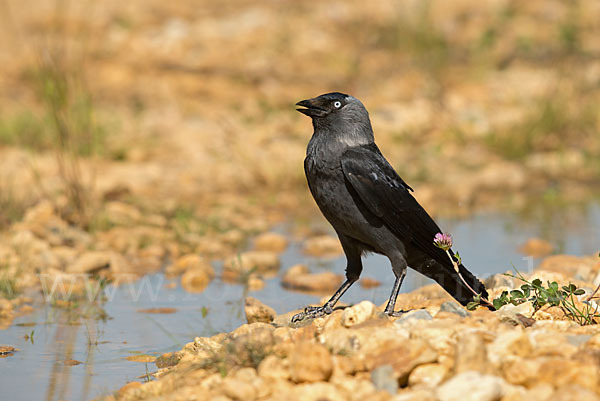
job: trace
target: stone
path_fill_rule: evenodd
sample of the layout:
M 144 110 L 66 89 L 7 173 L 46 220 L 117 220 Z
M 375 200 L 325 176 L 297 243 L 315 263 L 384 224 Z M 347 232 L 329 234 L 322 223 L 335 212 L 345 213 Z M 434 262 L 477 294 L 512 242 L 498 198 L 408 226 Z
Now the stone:
M 362 287 L 367 289 L 379 287 L 381 284 L 381 282 L 373 278 L 365 277 L 361 279 L 360 279 L 359 283 Z
M 238 279 L 242 276 L 246 276 L 253 273 L 258 273 L 264 275 L 275 275 L 279 269 L 280 263 L 278 255 L 274 252 L 262 251 L 247 251 L 226 260 L 223 266 L 223 278 L 226 280 L 233 280 Z
M 371 338 L 371 342 L 362 344 L 360 350 L 360 354 L 366 369 L 371 370 L 383 365 L 391 365 L 394 369 L 395 373 L 400 385 L 405 385 L 412 370 L 422 364 L 436 362 L 438 354 L 426 341 L 420 340 L 408 340 L 398 336 L 392 337 L 375 338 L 378 334 L 371 332 L 367 338 Z
M 538 238 L 529 238 L 524 244 L 520 246 L 519 251 L 525 255 L 530 256 L 537 258 L 545 256 L 549 254 L 553 251 L 553 247 L 548 241 Z
M 371 373 L 371 380 L 377 390 L 381 390 L 389 392 L 391 394 L 396 394 L 398 387 L 398 383 L 395 377 L 395 373 L 393 367 L 390 365 L 383 365 L 374 369 Z
M 205 270 L 212 279 L 215 275 L 214 269 L 210 263 L 205 260 L 197 254 L 187 254 L 182 256 L 181 256 L 168 266 L 166 267 L 165 272 L 169 277 L 177 276 L 189 270 Z
M 141 212 L 135 207 L 131 205 L 121 202 L 114 201 L 108 202 L 105 206 L 105 216 L 108 221 L 109 222 L 116 225 L 128 225 L 135 224 L 141 220 L 142 216 Z
M 244 381 L 238 380 L 234 378 L 227 377 L 223 380 L 222 387 L 223 392 L 225 395 L 233 400 L 242 401 L 252 401 L 256 399 L 257 394 L 256 390 L 252 384 Z
M 368 301 L 363 301 L 358 304 L 344 309 L 341 318 L 343 327 L 350 327 L 363 322 L 367 320 L 372 317 L 376 309 L 376 307 L 372 302 Z
M 579 401 L 583 400 L 588 401 L 600 401 L 600 396 L 595 392 L 591 390 L 578 385 L 572 385 L 568 384 L 559 388 L 553 394 L 551 399 L 555 400 L 568 401 Z
M 423 309 L 419 309 L 411 311 L 405 313 L 396 320 L 394 324 L 401 325 L 412 320 L 433 320 L 433 318 L 427 310 Z
M 289 360 L 290 372 L 291 380 L 297 383 L 310 382 L 327 381 L 331 376 L 333 369 L 333 362 L 328 350 L 323 345 L 307 342 L 298 343 L 292 351 Z
M 157 359 L 155 356 L 139 354 L 135 354 L 137 355 L 131 355 L 124 358 L 125 359 L 132 362 L 149 363 L 154 363 Z
M 246 297 L 245 302 L 245 312 L 246 318 L 248 323 L 260 322 L 265 323 L 271 323 L 276 315 L 274 309 L 263 303 L 257 299 L 252 297 Z
M 288 239 L 283 235 L 278 233 L 270 232 L 265 233 L 261 234 L 254 239 L 254 248 L 259 251 L 268 251 L 278 253 L 284 252 L 288 245 Z
M 517 305 L 507 304 L 503 306 L 497 311 L 495 313 L 501 321 L 510 323 L 514 325 L 519 325 L 524 326 L 525 324 L 522 318 L 517 315 L 520 315 L 530 319 L 533 314 L 534 310 L 532 303 L 530 301 Z
M 459 334 L 457 338 L 453 374 L 459 374 L 468 371 L 477 371 L 481 373 L 487 373 L 489 368 L 486 345 L 484 341 L 482 333 L 475 331 L 466 331 Z
M 281 282 L 284 288 L 313 293 L 323 293 L 328 294 L 338 289 L 343 281 L 343 277 L 332 272 L 309 273 L 305 265 L 296 265 L 289 269 L 284 275 Z
M 449 301 L 443 303 L 440 307 L 440 312 L 446 312 L 453 313 L 461 317 L 465 317 L 469 316 L 469 312 L 461 306 L 455 302 Z
M 211 266 L 211 270 L 195 268 L 196 269 L 187 270 L 181 277 L 181 284 L 182 288 L 188 292 L 193 293 L 199 293 L 204 291 L 214 276 L 214 272 Z
M 540 383 L 547 383 L 557 387 L 568 385 L 578 385 L 593 391 L 598 388 L 600 381 L 600 369 L 597 364 L 593 363 L 559 357 L 544 357 L 530 358 L 514 358 L 504 360 L 501 365 L 501 370 L 503 375 L 509 383 L 529 387 L 533 386 Z
M 436 394 L 440 401 L 499 401 L 503 395 L 504 380 L 500 377 L 489 375 L 485 375 L 478 372 L 471 371 L 467 371 L 453 377 L 444 383 L 437 389 Z
M 245 237 L 244 233 L 238 229 L 232 229 L 225 232 L 218 237 L 224 243 L 232 247 L 237 247 L 244 241 Z
M 310 238 L 305 241 L 303 251 L 308 255 L 316 257 L 336 257 L 344 253 L 339 240 L 335 237 L 327 235 L 322 235 Z
M 542 270 L 544 271 L 560 273 L 568 277 L 573 277 L 577 275 L 584 277 L 589 277 L 596 262 L 593 258 L 583 258 L 570 255 L 553 255 L 542 260 L 536 270 Z
M 417 389 L 407 388 L 404 389 L 393 398 L 393 401 L 438 401 L 438 400 L 435 394 L 431 389 L 419 388 Z
M 183 352 L 169 352 L 161 355 L 154 361 L 155 365 L 160 369 L 177 365 L 183 356 Z
M 79 256 L 73 264 L 67 267 L 67 272 L 77 274 L 93 274 L 99 272 L 100 270 L 109 268 L 111 263 L 111 252 L 93 251 L 89 252 L 86 252 Z
M 4 357 L 5 356 L 9 356 L 13 354 L 17 350 L 15 347 L 11 346 L 4 345 L 0 345 L 0 356 Z
M 348 401 L 348 395 L 342 392 L 334 385 L 330 383 L 316 382 L 318 383 L 306 383 L 293 387 L 288 397 L 281 397 L 281 393 L 277 399 L 303 401 Z
M 135 381 L 128 383 L 121 387 L 118 391 L 119 396 L 123 397 L 126 393 L 130 391 L 130 390 L 137 389 L 142 386 L 142 383 Z
M 254 275 L 252 275 L 248 278 L 247 283 L 247 287 L 249 291 L 258 291 L 264 288 L 266 284 L 264 280 Z
M 408 380 L 409 386 L 417 386 L 421 385 L 432 388 L 436 388 L 446 377 L 448 373 L 448 368 L 442 364 L 436 363 L 428 363 L 417 366 L 410 374 Z
M 289 360 L 280 358 L 274 355 L 269 355 L 262 360 L 257 369 L 259 377 L 269 381 L 276 380 L 289 380 L 290 376 L 289 364 Z

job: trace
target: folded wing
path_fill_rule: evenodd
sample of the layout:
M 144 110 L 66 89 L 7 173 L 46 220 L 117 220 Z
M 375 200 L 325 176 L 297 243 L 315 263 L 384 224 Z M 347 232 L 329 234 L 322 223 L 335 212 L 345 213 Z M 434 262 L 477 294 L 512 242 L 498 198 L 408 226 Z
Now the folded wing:
M 412 189 L 399 176 L 374 144 L 348 149 L 343 155 L 341 163 L 345 176 L 366 206 L 372 213 L 381 218 L 386 226 L 401 239 L 409 242 L 426 254 L 443 265 L 450 267 L 450 262 L 444 251 L 434 246 L 433 241 L 435 234 L 442 231 L 411 194 Z

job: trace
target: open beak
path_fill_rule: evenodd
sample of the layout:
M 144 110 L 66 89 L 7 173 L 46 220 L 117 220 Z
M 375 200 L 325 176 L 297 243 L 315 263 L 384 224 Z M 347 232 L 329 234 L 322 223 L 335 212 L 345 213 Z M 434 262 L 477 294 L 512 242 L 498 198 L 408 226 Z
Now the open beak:
M 317 104 L 316 99 L 308 99 L 297 102 L 296 105 L 302 107 L 295 110 L 310 117 L 321 117 L 326 114 L 326 110 L 322 108 Z

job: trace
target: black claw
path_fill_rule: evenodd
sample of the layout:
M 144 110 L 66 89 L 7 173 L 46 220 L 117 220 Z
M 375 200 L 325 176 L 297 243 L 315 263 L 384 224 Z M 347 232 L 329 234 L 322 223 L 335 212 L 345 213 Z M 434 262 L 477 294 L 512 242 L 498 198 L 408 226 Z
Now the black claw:
M 395 317 L 400 317 L 404 314 L 408 312 L 406 311 L 400 310 L 398 311 L 385 311 L 385 312 L 388 316 Z
M 333 310 L 330 305 L 326 305 L 317 307 L 309 306 L 305 308 L 303 312 L 297 314 L 292 317 L 291 322 L 294 323 L 301 321 L 305 319 L 314 319 L 326 315 L 331 314 Z

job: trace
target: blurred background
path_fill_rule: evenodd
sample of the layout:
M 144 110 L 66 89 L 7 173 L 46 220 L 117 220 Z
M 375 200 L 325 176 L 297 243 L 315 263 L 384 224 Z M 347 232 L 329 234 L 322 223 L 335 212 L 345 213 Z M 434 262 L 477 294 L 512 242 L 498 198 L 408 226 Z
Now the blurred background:
M 135 371 L 121 359 L 124 353 L 175 350 L 195 336 L 229 330 L 244 322 L 243 301 L 255 278 L 256 296 L 275 305 L 279 314 L 318 300 L 315 296 L 284 294 L 280 274 L 268 279 L 230 261 L 249 249 L 269 249 L 271 259 L 246 259 L 286 269 L 297 262 L 308 264 L 312 272 L 331 271 L 341 275 L 345 264 L 331 230 L 317 210 L 304 181 L 303 160 L 312 129 L 309 119 L 295 112 L 295 102 L 335 90 L 351 94 L 363 101 L 370 113 L 378 145 L 421 202 L 455 238 L 464 260 L 481 277 L 508 270 L 512 262 L 525 270 L 533 267 L 519 258 L 565 252 L 588 256 L 600 248 L 600 23 L 600 2 L 593 0 L 501 0 L 474 2 L 465 0 L 299 1 L 159 0 L 0 0 L 0 329 L 0 339 L 23 349 L 6 381 L 30 380 L 31 369 L 40 366 L 35 376 L 46 384 L 38 389 L 49 400 L 64 397 L 87 399 L 145 373 L 143 365 Z M 135 313 L 140 304 L 117 291 L 118 303 L 92 299 L 93 309 L 76 290 L 65 299 L 40 302 L 40 273 L 59 278 L 66 273 L 86 273 L 104 285 L 121 274 L 148 278 L 174 292 L 160 292 L 158 300 L 142 296 L 143 307 L 168 305 L 195 316 L 147 319 Z M 388 297 L 389 285 L 349 293 L 348 302 L 370 299 L 381 304 Z M 384 258 L 369 258 L 366 264 L 386 266 L 365 271 L 384 282 L 392 275 Z M 86 361 L 86 369 L 71 384 L 63 360 Z M 94 350 L 105 341 L 99 360 L 104 375 L 94 373 Z M 412 275 L 403 289 L 408 292 L 425 282 Z M 315 237 L 317 250 L 308 259 L 306 240 Z M 277 234 L 263 238 L 260 246 L 255 236 L 273 230 Z M 204 273 L 177 281 L 187 270 Z M 18 393 L 11 399 L 31 399 L 31 393 Z M 529 237 L 540 237 L 526 247 L 517 250 Z M 232 285 L 226 279 L 227 265 L 234 276 Z M 86 322 L 83 332 L 71 323 Z M 34 336 L 46 349 L 34 348 Z M 321 256 L 329 252 L 334 258 L 324 262 Z
M 369 108 L 379 146 L 407 181 L 419 187 L 416 195 L 439 213 L 470 213 L 478 208 L 523 207 L 530 201 L 580 201 L 598 188 L 600 165 L 600 31 L 600 4 L 595 1 L 490 1 L 475 5 L 468 1 L 383 1 L 367 5 L 359 1 L 316 3 L 289 1 L 143 1 L 117 2 L 4 0 L 1 5 L 0 80 L 1 223 L 19 220 L 25 206 L 58 194 L 67 196 L 58 207 L 72 219 L 92 219 L 105 198 L 130 197 L 148 207 L 174 208 L 181 204 L 227 203 L 231 194 L 244 204 L 252 199 L 270 200 L 269 207 L 299 204 L 314 209 L 306 190 L 301 161 L 312 129 L 308 120 L 294 112 L 294 102 L 332 90 L 354 94 Z M 94 212 L 83 210 L 95 201 Z

